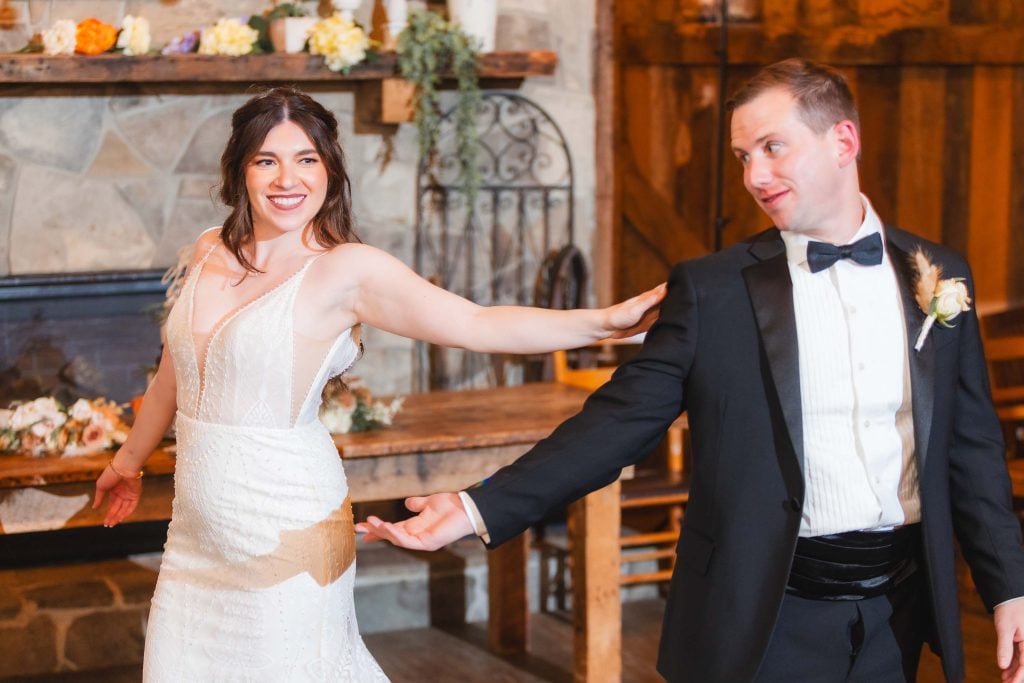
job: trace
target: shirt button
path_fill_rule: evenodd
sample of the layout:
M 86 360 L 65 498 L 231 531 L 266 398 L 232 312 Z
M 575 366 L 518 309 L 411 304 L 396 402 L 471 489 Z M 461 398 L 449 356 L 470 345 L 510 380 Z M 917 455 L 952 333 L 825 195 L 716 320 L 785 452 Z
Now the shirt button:
M 856 307 L 854 305 L 850 305 L 848 308 L 848 309 L 851 314 L 855 314 L 857 311 Z
M 869 428 L 871 423 L 870 424 L 870 420 L 865 420 L 864 422 L 864 426 L 865 428 Z
M 865 364 L 863 363 L 859 363 L 857 364 L 857 368 L 859 371 L 863 371 L 865 368 Z

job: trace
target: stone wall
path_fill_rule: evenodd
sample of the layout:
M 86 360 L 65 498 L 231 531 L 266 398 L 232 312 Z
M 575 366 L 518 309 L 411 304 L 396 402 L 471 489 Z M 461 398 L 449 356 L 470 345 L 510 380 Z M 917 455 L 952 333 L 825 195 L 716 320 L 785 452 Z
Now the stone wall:
M 141 661 L 146 619 L 156 577 L 155 570 L 126 561 L 111 561 L 86 565 L 0 571 L 0 679 L 58 671 L 102 669 Z
M 198 85 L 162 89 L 157 86 L 79 87 L 15 87 L 0 91 L 0 275 L 166 267 L 205 228 L 218 224 L 227 211 L 215 199 L 219 156 L 228 133 L 230 113 L 246 99 L 244 88 Z M 558 51 L 560 62 L 556 76 L 527 80 L 521 90 L 548 111 L 567 134 L 576 170 L 577 242 L 589 253 L 593 222 L 593 104 L 591 96 L 593 0 L 499 0 L 499 35 L 496 49 L 549 49 Z M 415 131 L 403 124 L 392 139 L 356 132 L 353 125 L 354 98 L 351 92 L 331 92 L 317 87 L 316 97 L 338 115 L 350 166 L 359 231 L 363 239 L 412 264 L 416 147 Z M 21 20 L 14 29 L 0 32 L 0 50 L 18 49 L 30 34 L 60 18 L 80 19 L 91 16 L 117 23 L 125 13 L 148 17 L 157 48 L 178 33 L 214 22 L 218 17 L 263 11 L 269 3 L 259 0 L 11 0 Z M 410 390 L 411 344 L 372 330 L 366 334 L 368 352 L 356 370 L 378 394 Z M 365 0 L 359 16 L 368 24 L 372 2 Z M 384 167 L 380 161 L 389 147 L 392 160 Z

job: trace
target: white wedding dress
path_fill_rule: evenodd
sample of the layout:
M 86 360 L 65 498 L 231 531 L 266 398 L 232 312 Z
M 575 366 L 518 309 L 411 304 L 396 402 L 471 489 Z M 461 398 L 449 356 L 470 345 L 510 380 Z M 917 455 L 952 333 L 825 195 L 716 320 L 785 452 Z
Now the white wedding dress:
M 359 350 L 350 330 L 324 343 L 295 333 L 294 318 L 300 288 L 314 256 L 293 275 L 254 300 L 226 315 L 213 329 L 202 353 L 192 333 L 196 286 L 211 249 L 189 275 L 167 321 L 167 338 L 177 381 L 177 453 L 173 512 L 146 635 L 144 678 L 145 682 L 318 681 L 366 683 L 387 680 L 359 636 L 353 600 L 354 534 L 346 479 L 335 445 L 317 415 L 324 383 L 354 362 Z

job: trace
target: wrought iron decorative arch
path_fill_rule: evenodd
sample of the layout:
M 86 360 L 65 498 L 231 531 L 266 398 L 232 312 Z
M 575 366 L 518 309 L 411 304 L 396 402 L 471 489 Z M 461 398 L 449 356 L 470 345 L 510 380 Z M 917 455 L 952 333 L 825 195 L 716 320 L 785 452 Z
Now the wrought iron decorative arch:
M 480 191 L 471 205 L 461 186 L 463 171 L 455 152 L 453 108 L 443 113 L 437 155 L 420 160 L 417 184 L 417 208 L 414 263 L 416 271 L 437 284 L 480 304 L 534 304 L 538 275 L 551 255 L 574 243 L 574 182 L 571 155 L 561 129 L 544 109 L 517 92 L 485 91 L 477 118 L 478 147 L 475 163 L 481 178 Z M 507 359 L 436 348 L 417 345 L 416 374 L 418 389 L 486 386 L 509 381 Z

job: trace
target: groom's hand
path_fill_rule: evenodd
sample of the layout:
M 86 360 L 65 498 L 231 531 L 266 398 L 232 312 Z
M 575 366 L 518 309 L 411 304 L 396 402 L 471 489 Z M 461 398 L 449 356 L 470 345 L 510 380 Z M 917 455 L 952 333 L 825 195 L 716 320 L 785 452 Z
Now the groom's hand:
M 995 606 L 994 620 L 997 636 L 997 664 L 1001 670 L 1001 676 L 1003 683 L 1021 683 L 1024 679 L 1024 597 Z
M 405 503 L 408 510 L 419 513 L 414 517 L 397 523 L 386 522 L 374 516 L 368 517 L 367 521 L 356 525 L 356 531 L 367 533 L 363 540 L 367 542 L 386 540 L 397 546 L 418 550 L 436 550 L 465 536 L 473 534 L 473 528 L 459 496 L 455 493 L 441 493 L 423 497 L 413 497 L 406 499 Z

